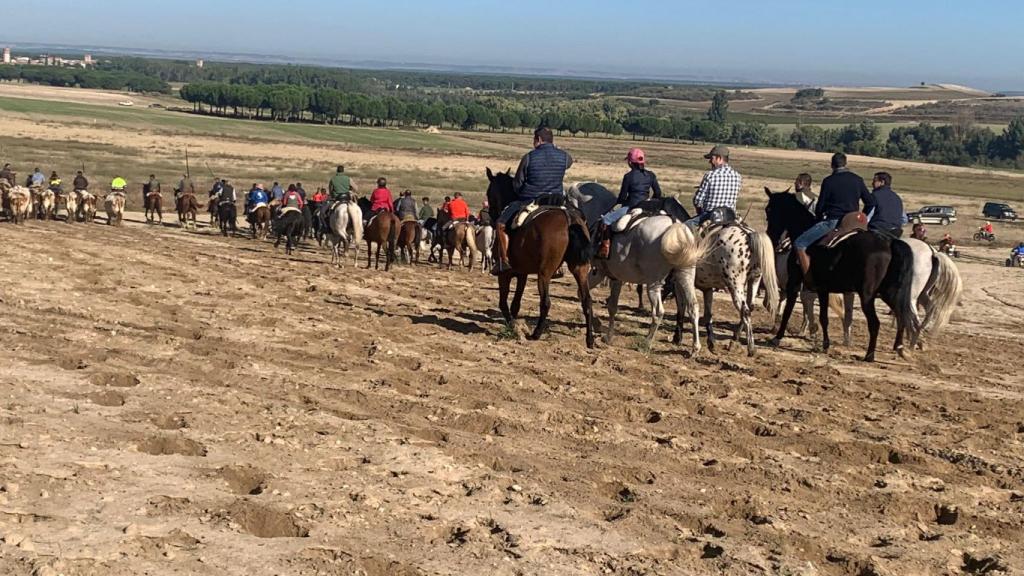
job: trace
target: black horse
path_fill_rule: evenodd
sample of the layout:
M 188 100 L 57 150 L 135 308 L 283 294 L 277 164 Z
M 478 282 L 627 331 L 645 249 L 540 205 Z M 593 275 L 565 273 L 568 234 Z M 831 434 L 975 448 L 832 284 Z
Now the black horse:
M 828 297 L 830 293 L 856 292 L 860 297 L 861 305 L 869 328 L 869 342 L 865 361 L 874 361 L 880 323 L 875 307 L 875 301 L 879 296 L 892 310 L 898 322 L 894 349 L 903 355 L 903 331 L 913 317 L 910 289 L 913 266 L 913 256 L 909 245 L 870 231 L 859 231 L 831 249 L 819 244 L 810 247 L 807 252 L 811 259 L 810 279 L 819 299 L 819 318 L 823 334 L 822 348 L 826 351 L 830 348 L 828 329 Z M 790 192 L 771 193 L 767 188 L 768 203 L 765 209 L 768 225 L 767 234 L 777 246 L 784 233 L 794 240 L 815 223 L 814 215 Z M 780 327 L 771 344 L 778 345 L 782 339 L 804 281 L 803 273 L 793 250 L 788 260 L 788 281 L 785 288 L 786 302 Z
M 229 236 L 229 230 L 232 236 L 237 233 L 237 208 L 235 202 L 228 200 L 222 200 L 218 203 L 217 210 L 217 217 L 220 229 L 223 236 Z
M 274 246 L 278 247 L 283 237 L 286 238 L 286 254 L 290 255 L 295 247 L 297 247 L 303 234 L 304 224 L 303 214 L 299 211 L 293 210 L 289 210 L 274 221 L 274 230 L 277 236 Z

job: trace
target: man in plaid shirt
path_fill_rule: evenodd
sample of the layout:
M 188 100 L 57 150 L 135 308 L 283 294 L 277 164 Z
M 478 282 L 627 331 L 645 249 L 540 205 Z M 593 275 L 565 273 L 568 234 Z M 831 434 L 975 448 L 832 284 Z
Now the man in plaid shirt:
M 735 211 L 738 197 L 742 183 L 742 176 L 728 164 L 730 151 L 726 146 L 716 145 L 705 157 L 711 165 L 711 170 L 705 173 L 697 192 L 694 197 L 693 202 L 697 212 L 697 216 L 689 221 L 689 225 L 698 226 L 711 217 L 713 209 L 724 207 L 729 208 Z

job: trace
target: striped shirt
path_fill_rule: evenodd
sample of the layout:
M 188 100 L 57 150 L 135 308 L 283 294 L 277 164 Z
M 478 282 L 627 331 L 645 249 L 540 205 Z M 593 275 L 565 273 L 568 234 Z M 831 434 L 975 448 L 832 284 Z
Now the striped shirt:
M 693 202 L 699 213 L 707 212 L 719 207 L 728 207 L 735 210 L 742 183 L 742 176 L 730 167 L 727 163 L 705 173 L 694 199 Z

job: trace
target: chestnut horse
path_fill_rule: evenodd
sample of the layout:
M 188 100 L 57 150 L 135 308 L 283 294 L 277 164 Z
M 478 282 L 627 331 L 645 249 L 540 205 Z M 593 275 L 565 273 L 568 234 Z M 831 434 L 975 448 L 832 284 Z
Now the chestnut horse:
M 518 335 L 518 317 L 525 284 L 529 275 L 537 275 L 540 300 L 540 312 L 537 324 L 529 339 L 538 340 L 548 327 L 548 313 L 551 305 L 550 288 L 551 278 L 564 261 L 576 281 L 586 329 L 586 344 L 589 349 L 594 347 L 594 322 L 588 277 L 592 253 L 591 242 L 585 218 L 579 210 L 571 207 L 540 208 L 530 220 L 508 235 L 508 253 L 510 269 L 498 275 L 499 291 L 499 305 L 504 318 Z M 516 199 L 511 172 L 494 174 L 488 167 L 486 172 L 489 180 L 487 196 L 492 221 L 497 221 L 504 208 Z M 507 301 L 513 277 L 517 281 L 511 310 Z
M 441 234 L 442 244 L 442 258 L 438 261 L 443 266 L 443 252 L 448 252 L 448 258 L 447 271 L 452 269 L 454 251 L 457 250 L 460 255 L 460 266 L 465 265 L 466 253 L 469 252 L 469 269 L 471 273 L 477 254 L 477 249 L 475 239 L 475 231 L 472 225 L 465 222 L 455 222 Z
M 387 211 L 381 211 L 371 217 L 365 229 L 364 239 L 367 243 L 367 269 L 370 268 L 373 255 L 372 247 L 375 242 L 377 244 L 375 269 L 379 269 L 381 251 L 386 243 L 385 271 L 389 271 L 391 263 L 395 260 L 395 250 L 400 228 L 400 221 L 396 215 Z
M 147 223 L 154 223 L 157 219 L 161 225 L 162 223 L 162 196 L 160 192 L 154 191 L 146 193 L 145 200 L 145 215 Z
M 259 203 L 251 210 L 247 217 L 250 224 L 253 239 L 266 239 L 269 234 L 271 222 L 271 215 L 269 207 L 266 203 Z
M 191 219 L 191 229 L 196 229 L 196 221 L 198 209 L 198 203 L 194 193 L 190 192 L 184 192 L 177 198 L 176 205 L 179 221 L 183 227 L 188 228 Z
M 399 251 L 403 261 L 410 263 L 418 263 L 420 255 L 420 245 L 423 234 L 423 230 L 418 221 L 414 220 L 409 220 L 401 223 L 397 242 Z

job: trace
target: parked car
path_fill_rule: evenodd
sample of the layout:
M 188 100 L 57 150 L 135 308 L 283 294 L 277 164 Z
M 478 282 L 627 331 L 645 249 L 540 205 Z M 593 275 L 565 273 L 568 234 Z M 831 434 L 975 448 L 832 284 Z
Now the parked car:
M 907 217 L 910 222 L 916 224 L 918 223 L 948 225 L 957 221 L 956 209 L 950 206 L 926 206 L 915 212 L 908 213 Z
M 983 217 L 990 219 L 1001 219 L 1016 220 L 1017 218 L 1016 212 L 1007 204 L 995 202 L 986 202 L 982 210 Z

